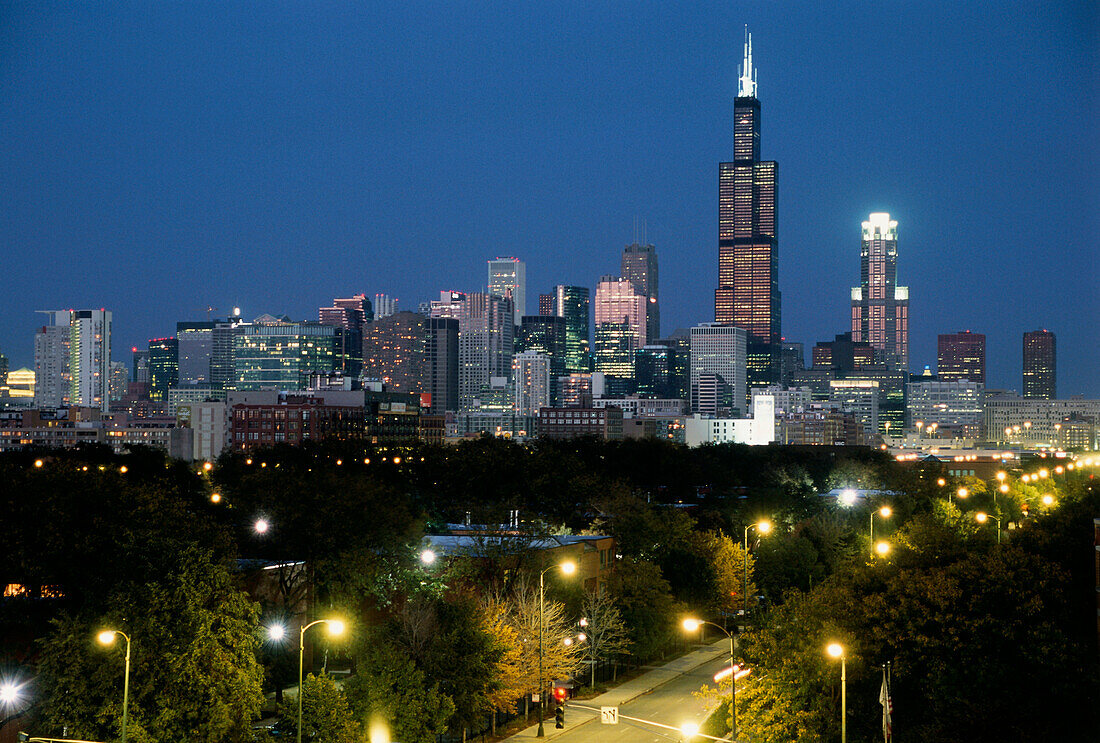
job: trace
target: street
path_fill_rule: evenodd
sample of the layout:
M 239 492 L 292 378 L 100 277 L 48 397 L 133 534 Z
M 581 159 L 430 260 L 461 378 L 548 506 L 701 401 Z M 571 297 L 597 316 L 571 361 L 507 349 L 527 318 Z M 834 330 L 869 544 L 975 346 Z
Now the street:
M 619 705 L 620 721 L 617 725 L 601 724 L 598 711 L 582 710 L 578 705 L 596 708 L 614 703 L 616 694 L 629 699 L 629 683 L 594 699 L 572 701 L 567 704 L 565 730 L 556 730 L 552 716 L 545 724 L 546 739 L 552 738 L 557 743 L 664 743 L 670 740 L 677 741 L 682 738 L 678 732 L 622 719 L 623 715 L 652 721 L 678 728 L 685 722 L 703 723 L 708 711 L 714 707 L 714 702 L 696 698 L 692 694 L 706 682 L 713 686 L 713 674 L 728 664 L 728 644 L 724 641 L 697 651 L 712 657 L 693 669 L 684 671 L 675 662 L 647 674 L 651 680 L 640 689 L 653 687 L 655 675 L 659 686 Z M 533 726 L 508 740 L 525 740 L 534 736 Z M 695 665 L 685 658 L 685 666 Z M 639 683 L 644 677 L 634 680 Z

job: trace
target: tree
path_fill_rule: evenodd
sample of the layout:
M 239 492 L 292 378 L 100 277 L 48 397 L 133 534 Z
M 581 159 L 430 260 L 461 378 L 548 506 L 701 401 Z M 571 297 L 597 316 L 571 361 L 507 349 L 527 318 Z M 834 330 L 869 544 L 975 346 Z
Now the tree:
M 129 736 L 136 741 L 186 740 L 207 742 L 248 740 L 250 721 L 260 710 L 262 671 L 256 659 L 258 644 L 256 606 L 234 587 L 227 569 L 198 548 L 186 549 L 177 559 L 177 572 L 154 583 L 122 585 L 107 600 L 113 609 L 107 616 L 86 612 L 57 619 L 50 634 L 41 642 L 40 682 L 43 721 L 52 731 L 67 726 L 71 735 L 100 739 L 111 736 L 121 716 L 122 658 L 107 659 L 104 653 L 119 653 L 117 648 L 104 649 L 95 643 L 96 632 L 105 627 L 121 629 L 132 638 Z
M 405 743 L 435 743 L 437 736 L 446 731 L 448 721 L 455 709 L 453 702 L 439 690 L 439 683 L 428 684 L 425 674 L 418 668 L 412 659 L 381 638 L 372 638 L 371 642 L 357 659 L 358 672 L 348 680 L 344 687 L 349 704 L 370 735 L 385 731 L 384 740 L 399 740 Z
M 609 582 L 609 591 L 619 607 L 624 622 L 629 631 L 634 657 L 645 660 L 655 657 L 665 650 L 672 638 L 671 632 L 676 620 L 676 607 L 669 585 L 656 565 L 644 560 L 626 558 L 618 562 Z
M 585 594 L 582 610 L 585 621 L 584 629 L 588 654 L 591 661 L 591 686 L 595 686 L 596 664 L 599 660 L 616 658 L 627 651 L 631 644 L 628 632 L 619 610 L 610 594 L 592 591 Z
M 345 694 L 336 685 L 332 677 L 324 673 L 319 676 L 306 674 L 301 690 L 302 716 L 302 738 L 327 743 L 360 743 L 360 727 L 353 716 Z M 280 709 L 280 717 L 291 729 L 295 729 L 298 721 L 298 702 L 296 694 Z

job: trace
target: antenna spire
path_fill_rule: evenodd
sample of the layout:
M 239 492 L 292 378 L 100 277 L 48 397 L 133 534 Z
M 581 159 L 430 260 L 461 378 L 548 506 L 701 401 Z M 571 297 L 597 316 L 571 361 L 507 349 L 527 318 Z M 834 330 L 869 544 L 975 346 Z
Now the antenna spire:
M 751 35 L 748 31 L 746 24 L 745 29 L 744 55 L 743 63 L 739 68 L 738 91 L 738 97 L 756 97 L 757 89 L 756 74 L 752 64 L 752 58 Z

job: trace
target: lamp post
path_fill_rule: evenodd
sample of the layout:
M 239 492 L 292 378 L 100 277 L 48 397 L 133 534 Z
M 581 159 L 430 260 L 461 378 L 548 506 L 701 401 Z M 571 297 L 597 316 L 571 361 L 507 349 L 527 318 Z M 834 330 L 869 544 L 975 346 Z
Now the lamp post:
M 889 518 L 892 514 L 892 509 L 888 506 L 884 506 L 877 511 L 872 510 L 870 514 L 870 533 L 871 553 L 872 559 L 874 558 L 875 550 L 873 526 L 876 513 L 883 518 Z
M 842 665 L 841 682 L 841 732 L 842 736 L 841 743 L 846 743 L 846 659 L 844 647 L 838 643 L 831 643 L 827 648 L 827 652 L 831 657 L 840 659 Z
M 539 674 L 538 678 L 539 690 L 539 700 L 538 723 L 536 737 L 544 737 L 543 716 L 543 694 L 545 687 L 543 680 L 544 669 L 543 664 L 544 604 L 544 577 L 547 572 L 559 567 L 565 575 L 572 575 L 576 569 L 576 564 L 571 561 L 566 561 L 556 565 L 550 566 L 542 570 L 539 575 Z
M 307 630 L 317 624 L 327 624 L 330 636 L 341 636 L 345 630 L 345 625 L 343 621 L 336 619 L 318 619 L 300 628 L 299 647 L 298 700 L 297 721 L 297 743 L 301 743 L 302 737 L 303 705 L 302 707 L 303 687 L 304 647 L 304 635 Z M 268 636 L 274 640 L 280 640 L 285 636 L 286 630 L 282 625 L 274 625 L 268 628 Z
M 992 519 L 995 521 L 997 529 L 997 544 L 1001 544 L 1001 519 L 997 516 L 989 515 L 983 512 L 977 512 L 975 515 L 976 522 L 984 524 L 987 520 Z
M 691 618 L 685 618 L 682 623 L 683 628 L 690 633 L 697 630 L 703 625 L 709 625 L 717 628 L 727 635 L 730 641 L 731 687 L 731 696 L 730 705 L 732 718 L 731 733 L 731 739 L 735 741 L 737 736 L 736 687 L 737 671 L 735 661 L 735 643 L 733 634 L 720 625 L 713 622 Z
M 770 522 L 766 520 L 761 520 L 759 522 L 746 526 L 744 530 L 743 561 L 743 598 L 744 602 L 743 615 L 743 619 L 746 625 L 748 621 L 748 597 L 747 574 L 748 567 L 747 563 L 748 551 L 748 534 L 750 529 L 755 529 L 759 535 L 767 535 L 770 531 L 772 526 Z
M 121 742 L 125 743 L 127 736 L 128 712 L 128 692 L 131 650 L 131 640 L 129 636 L 122 631 L 107 629 L 100 632 L 97 636 L 97 640 L 104 645 L 112 645 L 116 636 L 122 636 L 126 642 L 125 664 L 124 677 L 124 691 L 121 727 Z

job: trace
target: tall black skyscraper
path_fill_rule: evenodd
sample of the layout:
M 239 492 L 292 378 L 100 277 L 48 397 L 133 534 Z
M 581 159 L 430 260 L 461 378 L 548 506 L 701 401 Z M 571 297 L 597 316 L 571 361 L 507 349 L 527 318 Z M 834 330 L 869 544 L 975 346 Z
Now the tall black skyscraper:
M 746 30 L 743 65 L 740 70 L 738 93 L 734 103 L 734 160 L 719 165 L 719 279 L 715 297 L 715 321 L 744 328 L 748 336 L 748 387 L 776 383 L 779 377 L 781 334 L 777 239 L 777 162 L 760 160 L 760 102 L 757 97 L 757 82 L 752 66 L 751 37 Z
M 1050 399 L 1056 399 L 1056 339 L 1054 333 L 1047 330 L 1037 330 L 1023 333 L 1023 397 Z

